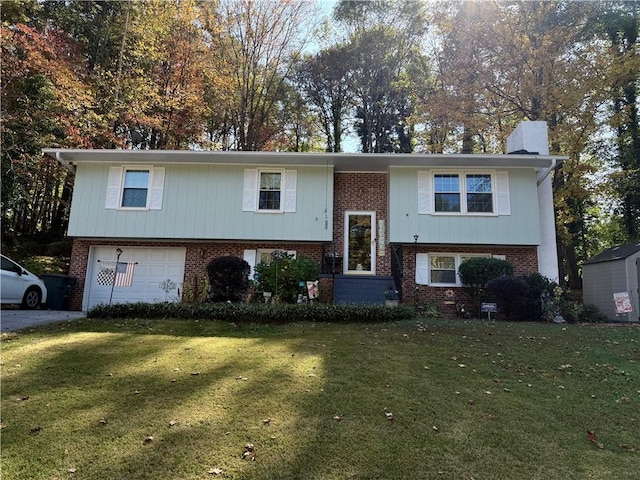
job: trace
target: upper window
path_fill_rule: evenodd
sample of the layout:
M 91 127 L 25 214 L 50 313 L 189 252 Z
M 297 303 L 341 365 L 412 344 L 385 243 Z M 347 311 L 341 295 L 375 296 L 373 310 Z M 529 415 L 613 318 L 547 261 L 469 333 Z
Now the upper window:
M 466 201 L 467 211 L 471 213 L 493 213 L 492 179 L 490 174 L 468 174 L 466 177 Z
M 105 203 L 105 209 L 159 210 L 162 208 L 165 167 L 143 166 L 118 166 L 110 167 Z
M 282 172 L 260 172 L 259 198 L 258 205 L 258 210 L 281 210 Z
M 461 212 L 459 176 L 456 174 L 435 174 L 434 179 L 435 205 L 435 212 Z
M 150 172 L 149 170 L 143 170 L 125 169 L 124 174 L 121 205 L 120 206 L 124 208 L 146 208 L 147 206 Z
M 438 213 L 480 213 L 489 214 L 494 213 L 493 176 L 488 173 L 467 173 L 461 174 L 437 173 L 433 175 L 434 197 L 434 211 Z
M 297 171 L 288 169 L 245 169 L 244 174 L 242 206 L 242 210 L 246 212 L 260 212 L 276 214 L 281 213 L 292 213 L 296 211 Z

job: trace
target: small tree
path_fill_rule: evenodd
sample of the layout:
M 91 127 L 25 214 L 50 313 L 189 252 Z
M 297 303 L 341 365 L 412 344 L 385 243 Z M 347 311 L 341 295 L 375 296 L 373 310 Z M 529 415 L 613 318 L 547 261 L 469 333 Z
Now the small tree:
M 479 310 L 482 293 L 489 281 L 495 278 L 505 275 L 510 276 L 513 272 L 513 265 L 505 260 L 485 257 L 473 257 L 467 259 L 461 263 L 458 272 L 461 281 L 475 300 L 477 310 Z
M 255 268 L 256 273 L 255 277 L 258 284 L 257 291 L 266 292 L 270 292 L 281 300 L 288 303 L 295 303 L 299 293 L 306 292 L 306 283 L 304 288 L 300 286 L 301 282 L 318 280 L 318 271 L 316 263 L 310 259 L 303 256 L 296 258 L 282 251 L 274 251 L 270 262 L 261 262 Z
M 207 266 L 207 273 L 209 278 L 210 290 L 210 300 L 214 302 L 219 302 L 226 301 L 237 302 L 241 301 L 246 294 L 250 284 L 249 278 L 250 270 L 249 264 L 243 259 L 233 256 L 226 256 L 213 259 Z

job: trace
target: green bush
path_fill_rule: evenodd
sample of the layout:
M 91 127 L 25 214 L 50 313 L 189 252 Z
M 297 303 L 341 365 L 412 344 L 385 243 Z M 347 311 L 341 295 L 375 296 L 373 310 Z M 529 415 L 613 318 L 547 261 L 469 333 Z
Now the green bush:
M 250 285 L 249 277 L 250 267 L 246 261 L 238 257 L 232 256 L 215 257 L 207 266 L 207 272 L 209 280 L 210 295 L 209 299 L 214 302 L 227 302 L 225 301 L 237 302 L 242 301 L 248 290 Z
M 306 281 L 314 281 L 318 279 L 318 268 L 315 262 L 306 257 L 302 256 L 296 258 L 282 251 L 276 251 L 272 253 L 272 258 L 269 263 L 263 262 L 259 263 L 255 268 L 256 291 L 260 294 L 264 292 L 271 292 L 275 300 L 287 303 L 296 303 L 299 293 L 306 295 Z
M 533 307 L 535 303 L 531 294 L 531 290 L 525 281 L 520 278 L 507 276 L 503 276 L 492 279 L 486 284 L 486 300 L 497 303 L 499 316 L 507 320 L 519 321 L 534 320 L 539 320 L 539 314 Z
M 481 296 L 483 291 L 489 281 L 500 276 L 511 276 L 513 273 L 513 265 L 505 260 L 486 257 L 472 257 L 463 261 L 460 265 L 458 272 L 461 282 L 475 301 L 475 306 L 479 311 Z
M 95 306 L 87 312 L 87 318 L 130 318 L 153 319 L 157 318 L 190 319 L 204 319 L 234 322 L 257 323 L 286 323 L 299 321 L 345 323 L 350 322 L 390 322 L 415 318 L 415 311 L 411 308 L 403 306 L 398 307 L 346 305 L 310 304 L 278 304 L 216 303 L 196 304 L 174 303 L 126 303 L 109 305 L 103 304 Z

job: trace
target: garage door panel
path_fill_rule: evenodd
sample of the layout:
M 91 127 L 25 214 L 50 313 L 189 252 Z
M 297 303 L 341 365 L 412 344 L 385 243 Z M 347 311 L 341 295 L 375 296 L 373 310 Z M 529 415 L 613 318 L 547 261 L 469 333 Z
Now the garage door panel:
M 100 303 L 108 304 L 110 296 L 112 295 L 111 303 L 147 302 L 152 303 L 166 301 L 179 301 L 178 292 L 182 290 L 186 252 L 186 248 L 174 247 L 125 247 L 120 257 L 120 262 L 136 262 L 131 286 L 113 286 L 113 292 L 111 285 L 99 285 L 97 279 L 101 263 L 103 268 L 107 265 L 114 266 L 117 255 L 115 247 L 93 247 L 90 256 L 91 269 L 87 283 L 90 287 L 86 291 L 83 303 L 88 309 Z M 167 279 L 174 282 L 177 288 L 171 291 L 166 295 L 160 284 Z

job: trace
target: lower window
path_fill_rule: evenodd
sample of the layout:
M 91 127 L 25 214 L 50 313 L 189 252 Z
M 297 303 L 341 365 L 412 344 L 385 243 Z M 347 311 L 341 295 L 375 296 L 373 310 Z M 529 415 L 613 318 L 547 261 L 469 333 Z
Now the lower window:
M 416 284 L 422 285 L 443 286 L 462 286 L 458 274 L 458 269 L 461 263 L 469 258 L 476 257 L 491 257 L 491 254 L 476 254 L 436 253 L 431 254 L 423 253 L 416 254 Z

